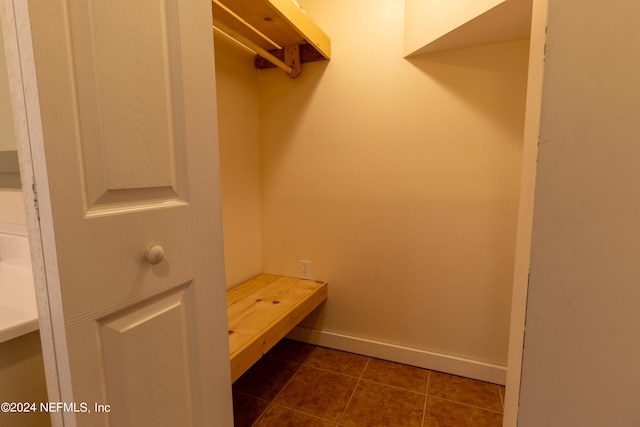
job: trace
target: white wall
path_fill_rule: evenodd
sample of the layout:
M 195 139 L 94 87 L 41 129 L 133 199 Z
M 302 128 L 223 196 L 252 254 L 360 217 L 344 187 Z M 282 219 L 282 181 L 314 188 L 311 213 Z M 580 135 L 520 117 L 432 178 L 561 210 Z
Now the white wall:
M 637 304 L 640 299 L 640 209 L 638 160 L 640 156 L 640 35 L 638 31 L 639 3 L 634 1 L 606 2 L 595 0 L 550 0 L 536 193 L 533 228 L 530 284 L 529 288 L 519 418 L 518 426 L 639 426 L 638 386 L 640 382 L 640 311 Z
M 388 345 L 396 345 L 506 366 L 526 84 L 528 40 L 435 54 L 408 60 L 403 59 L 403 0 L 333 2 L 309 0 L 299 2 L 332 38 L 332 61 L 304 64 L 302 74 L 292 81 L 277 69 L 260 71 L 263 264 L 265 272 L 299 275 L 298 260 L 311 260 L 313 277 L 330 281 L 329 299 L 324 308 L 306 321 L 304 326 Z

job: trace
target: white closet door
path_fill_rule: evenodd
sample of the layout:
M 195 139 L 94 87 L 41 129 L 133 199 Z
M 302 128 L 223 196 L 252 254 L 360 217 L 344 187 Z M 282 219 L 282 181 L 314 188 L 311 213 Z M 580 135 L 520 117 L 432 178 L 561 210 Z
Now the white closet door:
M 66 411 L 53 417 L 59 424 L 85 426 L 232 426 L 231 396 L 219 192 L 216 107 L 211 2 L 206 0 L 28 0 L 4 0 L 4 14 L 8 1 L 14 8 L 17 33 L 23 41 L 20 51 L 34 175 L 39 201 L 42 255 L 34 267 L 46 272 L 39 284 L 39 306 L 49 306 L 42 320 L 43 336 L 53 341 L 44 345 L 47 368 L 56 374 L 60 401 L 75 403 L 77 412 Z M 24 43 L 30 33 L 34 46 L 31 54 Z M 35 80 L 28 78 L 35 66 Z

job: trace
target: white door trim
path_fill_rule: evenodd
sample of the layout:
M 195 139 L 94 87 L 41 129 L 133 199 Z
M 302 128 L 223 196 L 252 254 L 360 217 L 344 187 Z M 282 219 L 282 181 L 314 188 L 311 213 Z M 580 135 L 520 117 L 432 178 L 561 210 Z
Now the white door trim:
M 33 156 L 32 145 L 43 145 L 41 120 L 29 14 L 27 0 L 1 0 L 0 16 L 4 35 L 13 114 L 19 158 L 33 273 L 39 317 L 39 325 L 45 370 L 48 397 L 49 401 L 65 401 L 66 390 L 62 390 L 58 377 L 59 370 L 69 365 L 65 348 L 57 348 L 56 342 L 65 342 L 65 332 L 63 327 L 56 329 L 55 324 L 64 324 L 64 322 L 55 322 L 52 316 L 51 305 L 60 303 L 59 286 L 54 288 L 59 292 L 52 292 L 46 282 L 58 278 L 56 259 L 45 260 L 43 253 L 45 245 L 55 246 L 52 230 L 50 201 L 48 191 L 46 164 L 41 157 Z M 53 427 L 63 426 L 63 412 L 50 414 Z M 37 208 L 34 201 L 35 197 L 34 187 L 39 195 Z M 56 340 L 56 336 L 62 337 L 62 340 Z M 38 218 L 42 212 L 42 219 Z
M 513 285 L 507 370 L 506 391 L 503 422 L 503 427 L 513 427 L 517 426 L 525 326 L 525 322 L 531 249 L 531 241 L 535 188 L 543 77 L 548 0 L 533 0 L 526 104 L 519 210 Z

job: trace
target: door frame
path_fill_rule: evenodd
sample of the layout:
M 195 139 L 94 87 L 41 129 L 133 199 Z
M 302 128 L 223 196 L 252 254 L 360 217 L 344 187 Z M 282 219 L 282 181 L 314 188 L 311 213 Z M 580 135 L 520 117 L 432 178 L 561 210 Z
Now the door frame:
M 57 266 L 57 258 L 44 258 L 44 249 L 54 249 L 47 251 L 55 255 L 55 248 L 46 163 L 40 152 L 32 150 L 33 144 L 44 145 L 35 66 L 35 61 L 31 37 L 31 26 L 27 0 L 0 0 L 0 16 L 5 42 L 12 108 L 18 153 L 34 283 L 38 313 L 39 328 L 45 371 L 48 400 L 54 402 L 65 401 L 65 395 L 70 395 L 70 390 L 62 390 L 58 371 L 68 365 L 67 350 L 57 348 L 66 345 L 66 335 L 63 319 L 56 319 L 49 306 L 61 303 L 59 282 L 49 286 L 51 281 L 58 281 Z M 51 412 L 50 416 L 53 427 L 67 425 L 76 425 L 73 420 L 63 412 Z
M 504 427 L 517 427 L 523 351 L 525 331 L 525 322 L 530 264 L 537 162 L 544 69 L 544 61 L 546 46 L 546 33 L 548 6 L 548 0 L 532 0 L 532 15 L 525 115 L 523 147 L 521 167 L 521 179 L 515 254 L 509 341 L 508 348 L 507 375 L 503 422 Z

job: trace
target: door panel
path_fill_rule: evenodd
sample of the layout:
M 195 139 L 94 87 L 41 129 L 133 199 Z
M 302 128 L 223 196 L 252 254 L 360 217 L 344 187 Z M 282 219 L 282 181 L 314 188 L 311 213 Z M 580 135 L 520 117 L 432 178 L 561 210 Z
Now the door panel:
M 69 15 L 74 18 L 70 34 L 79 111 L 80 139 L 89 213 L 101 212 L 121 205 L 134 206 L 186 199 L 184 102 L 182 75 L 182 58 L 177 0 L 158 1 L 154 0 L 95 0 L 91 2 L 69 2 Z
M 50 196 L 40 200 L 42 235 L 54 237 L 42 243 L 47 276 L 47 298 L 61 302 L 49 305 L 57 355 L 45 355 L 46 363 L 56 363 L 61 398 L 67 402 L 109 405 L 111 412 L 63 413 L 65 424 L 85 426 L 232 425 L 230 377 L 221 225 L 211 2 L 204 0 L 30 0 L 29 9 L 42 139 L 34 138 L 31 144 L 37 193 Z M 158 264 L 148 263 L 144 251 L 152 245 L 161 245 L 166 255 Z
M 192 386 L 189 375 L 190 362 L 186 355 L 197 350 L 185 332 L 188 324 L 186 314 L 191 308 L 185 294 L 188 290 L 188 285 L 156 298 L 152 298 L 122 312 L 99 321 L 106 385 L 106 398 L 109 404 L 121 409 L 113 412 L 111 419 L 113 425 L 192 425 L 194 420 L 189 397 Z M 161 406 L 162 410 L 150 412 L 145 409 L 155 405 Z

